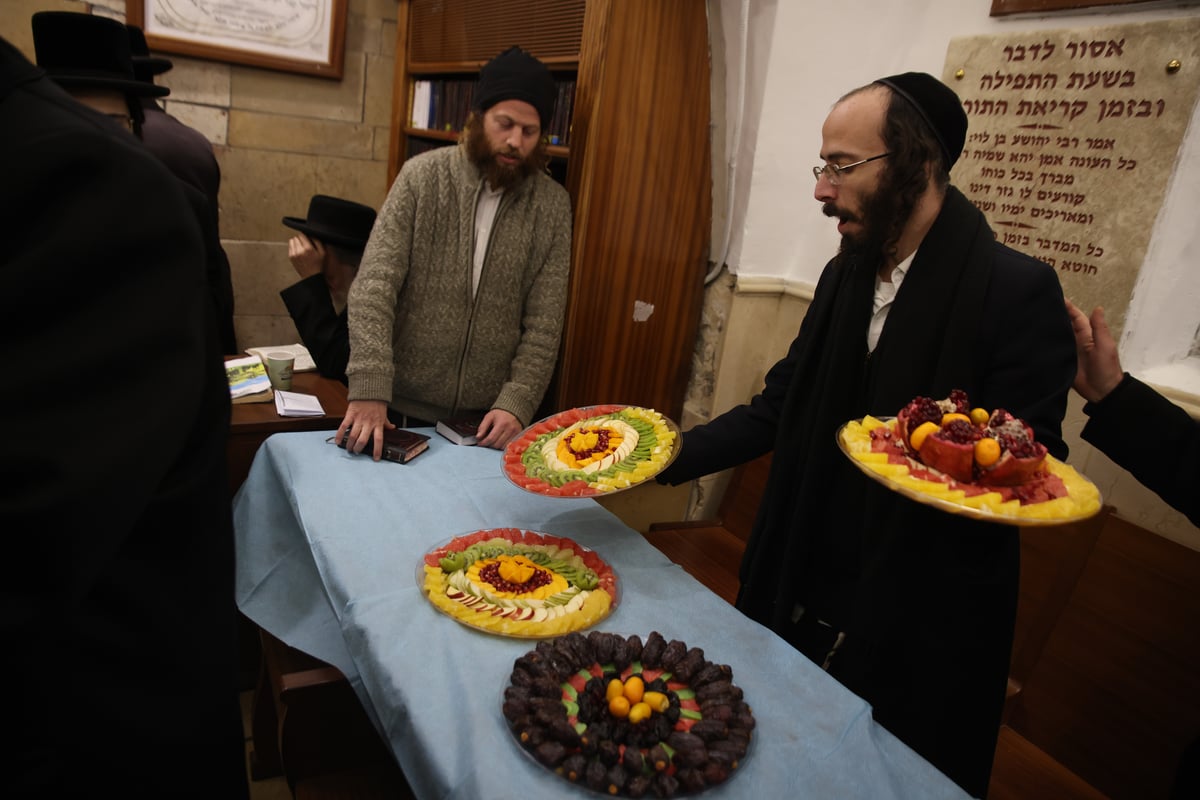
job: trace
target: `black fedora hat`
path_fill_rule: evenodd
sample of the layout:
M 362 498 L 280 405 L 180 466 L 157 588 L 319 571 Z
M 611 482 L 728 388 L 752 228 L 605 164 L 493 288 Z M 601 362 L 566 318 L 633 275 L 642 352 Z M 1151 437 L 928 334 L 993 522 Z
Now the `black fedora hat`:
M 360 250 L 365 247 L 376 217 L 375 209 L 359 203 L 325 195 L 314 195 L 310 201 L 307 218 L 283 217 L 282 222 L 286 226 L 300 231 L 324 242 Z
M 136 79 L 151 83 L 154 76 L 167 72 L 173 68 L 173 62 L 167 58 L 150 55 L 148 45 L 143 30 L 137 25 L 126 25 L 129 36 L 131 56 Z
M 63 87 L 113 89 L 128 95 L 160 97 L 169 94 L 170 88 L 136 80 L 132 63 L 129 34 L 125 25 L 115 20 L 91 14 L 46 11 L 32 15 L 32 28 L 37 64 L 46 71 L 48 76 Z

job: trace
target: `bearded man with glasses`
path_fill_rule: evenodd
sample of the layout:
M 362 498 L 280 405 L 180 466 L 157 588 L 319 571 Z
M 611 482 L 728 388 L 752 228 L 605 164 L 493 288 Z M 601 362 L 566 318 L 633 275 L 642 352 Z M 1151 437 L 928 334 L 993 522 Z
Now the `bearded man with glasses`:
M 1054 268 L 999 244 L 982 213 L 950 184 L 949 172 L 966 142 L 967 118 L 955 93 L 929 74 L 907 73 L 877 80 L 840 98 L 825 120 L 814 195 L 824 214 L 837 220 L 842 245 L 819 279 L 812 303 L 787 355 L 769 370 L 762 391 L 747 403 L 685 433 L 680 456 L 658 479 L 673 484 L 732 467 L 773 450 L 770 478 L 740 570 L 739 610 L 777 632 L 872 705 L 873 717 L 976 797 L 986 795 L 1005 693 L 1017 602 L 1019 538 L 1014 526 L 974 521 L 916 503 L 869 480 L 838 451 L 835 435 L 842 423 L 868 415 L 891 416 L 916 396 L 947 397 L 953 388 L 966 391 L 973 405 L 1005 409 L 1028 422 L 1055 458 L 1067 457 L 1060 428 L 1076 366 L 1072 331 Z

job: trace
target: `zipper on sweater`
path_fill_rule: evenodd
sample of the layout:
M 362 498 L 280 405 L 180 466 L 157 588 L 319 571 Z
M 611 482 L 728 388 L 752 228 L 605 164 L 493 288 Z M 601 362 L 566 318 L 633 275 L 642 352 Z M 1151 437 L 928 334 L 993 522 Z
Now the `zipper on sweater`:
M 469 315 L 467 332 L 459 359 L 459 365 L 452 408 L 452 413 L 457 413 L 462 403 L 462 394 L 465 376 L 466 358 L 473 338 L 474 326 L 479 302 L 478 291 L 482 288 L 492 249 L 495 239 L 495 234 L 504 213 L 511 204 L 512 191 L 505 190 L 492 223 L 491 230 L 480 271 L 479 286 L 472 294 L 471 310 Z M 474 270 L 474 253 L 476 245 L 476 236 L 474 216 L 478 209 L 479 198 L 484 188 L 485 180 L 481 179 L 475 194 L 471 227 L 472 231 L 470 252 L 471 260 L 469 265 L 471 277 Z M 471 287 L 469 278 L 467 287 Z

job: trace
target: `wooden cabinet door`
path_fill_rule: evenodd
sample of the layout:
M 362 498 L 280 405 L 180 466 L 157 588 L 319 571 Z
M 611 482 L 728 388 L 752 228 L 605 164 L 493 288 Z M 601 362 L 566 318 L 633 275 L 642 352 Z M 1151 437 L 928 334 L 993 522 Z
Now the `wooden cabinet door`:
M 699 0 L 588 0 L 579 62 L 567 183 L 574 203 L 573 255 L 568 310 L 554 394 L 559 409 L 608 401 L 652 407 L 680 419 L 699 321 L 710 234 L 711 184 L 709 134 L 710 69 L 705 4 Z

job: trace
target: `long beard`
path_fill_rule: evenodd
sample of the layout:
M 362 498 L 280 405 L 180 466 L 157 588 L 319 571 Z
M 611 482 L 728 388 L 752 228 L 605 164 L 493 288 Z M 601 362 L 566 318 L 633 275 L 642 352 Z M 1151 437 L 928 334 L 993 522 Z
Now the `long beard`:
M 865 200 L 860 215 L 852 215 L 830 204 L 823 205 L 822 212 L 827 216 L 859 222 L 862 227 L 861 232 L 843 234 L 839 248 L 839 255 L 857 260 L 867 260 L 881 264 L 889 252 L 894 249 L 897 238 L 907 221 L 907 217 L 899 219 L 900 210 L 892 186 L 882 185 Z
M 497 157 L 498 153 L 493 150 L 484 133 L 482 125 L 476 125 L 468 129 L 466 141 L 466 151 L 469 159 L 480 171 L 482 175 L 492 189 L 502 189 L 506 190 L 515 186 L 534 172 L 534 166 L 528 157 L 511 166 L 500 162 Z M 503 151 L 507 154 L 518 155 L 515 151 Z

